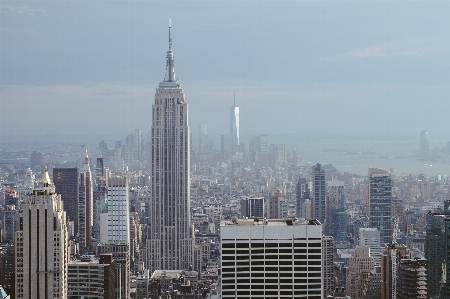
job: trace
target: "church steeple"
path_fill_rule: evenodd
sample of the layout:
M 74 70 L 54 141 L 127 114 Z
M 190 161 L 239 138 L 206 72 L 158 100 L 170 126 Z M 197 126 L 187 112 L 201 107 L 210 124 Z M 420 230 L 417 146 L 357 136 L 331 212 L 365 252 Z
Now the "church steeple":
M 160 83 L 160 87 L 164 88 L 175 88 L 179 87 L 179 84 L 177 80 L 175 75 L 174 64 L 174 55 L 172 49 L 171 25 L 171 20 L 169 17 L 169 50 L 167 51 L 166 62 L 166 70 L 165 74 L 164 81 Z

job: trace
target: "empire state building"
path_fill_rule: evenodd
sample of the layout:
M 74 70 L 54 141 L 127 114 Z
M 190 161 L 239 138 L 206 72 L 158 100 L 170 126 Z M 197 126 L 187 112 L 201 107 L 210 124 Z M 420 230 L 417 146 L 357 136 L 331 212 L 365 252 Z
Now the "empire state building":
M 159 270 L 181 270 L 188 269 L 194 263 L 194 242 L 193 229 L 190 225 L 190 154 L 188 116 L 188 106 L 185 99 L 185 94 L 176 78 L 174 68 L 174 55 L 172 50 L 171 25 L 169 25 L 169 47 L 166 58 L 166 71 L 164 79 L 156 90 L 155 101 L 152 107 L 152 122 L 151 135 L 152 145 L 151 156 L 152 194 L 150 206 L 149 237 L 147 241 L 148 255 L 148 263 L 147 267 L 150 271 Z

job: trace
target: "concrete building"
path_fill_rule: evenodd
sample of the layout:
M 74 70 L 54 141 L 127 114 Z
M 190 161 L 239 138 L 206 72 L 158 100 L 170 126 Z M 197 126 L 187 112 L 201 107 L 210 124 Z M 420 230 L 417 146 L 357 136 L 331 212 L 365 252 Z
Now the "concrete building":
M 78 168 L 53 168 L 53 180 L 55 187 L 55 192 L 60 195 L 62 200 L 64 203 L 64 211 L 66 211 L 67 217 L 67 221 L 74 221 L 74 230 L 75 236 L 78 232 L 78 191 L 79 193 L 78 184 Z
M 32 190 L 32 194 L 23 197 L 23 209 L 19 216 L 20 227 L 15 236 L 15 245 L 16 249 L 15 260 L 15 291 L 17 298 L 67 298 L 67 273 L 68 245 L 66 225 L 66 215 L 63 209 L 63 203 L 60 196 L 55 193 L 55 188 L 50 178 L 46 167 L 38 187 Z
M 375 266 L 380 266 L 381 264 L 381 260 L 382 248 L 380 245 L 380 232 L 375 228 L 360 228 L 359 231 L 359 245 L 362 246 L 366 246 L 370 248 L 370 253 L 374 258 Z
M 374 258 L 370 254 L 370 248 L 366 246 L 356 246 L 355 253 L 351 257 L 349 262 L 349 266 L 347 271 L 346 288 L 346 295 L 351 297 L 353 299 L 364 299 L 363 295 L 363 291 L 365 287 L 366 280 L 362 275 L 364 271 L 369 272 L 374 269 L 375 265 L 374 262 Z
M 366 284 L 365 293 L 365 298 L 368 299 L 380 299 L 381 297 L 381 267 L 379 266 L 375 266 L 374 270 L 371 270 Z
M 190 224 L 190 138 L 188 122 L 188 105 L 185 99 L 185 94 L 176 78 L 174 68 L 174 55 L 172 49 L 171 27 L 169 27 L 169 47 L 166 60 L 166 73 L 164 81 L 160 83 L 156 91 L 155 102 L 152 107 L 153 112 L 151 133 L 152 139 L 151 171 L 152 187 L 152 198 L 150 204 L 150 220 L 149 227 L 150 237 L 147 241 L 148 256 L 147 267 L 150 271 L 161 269 L 167 270 L 176 269 L 187 269 L 193 264 L 194 232 Z
M 332 296 L 334 293 L 334 241 L 333 237 L 329 236 L 323 236 L 322 243 L 322 262 L 323 284 L 323 297 Z
M 82 256 L 80 261 L 70 261 L 68 264 L 67 276 L 68 288 L 68 298 L 94 298 L 115 299 L 115 270 L 114 263 L 112 259 L 112 255 L 102 255 L 99 260 L 94 258 L 93 256 Z
M 114 177 L 109 179 L 108 192 L 108 242 L 110 244 L 116 244 L 123 243 L 130 244 L 130 226 L 128 186 L 128 179 L 125 177 Z
M 294 220 L 236 220 L 232 222 L 225 221 L 221 223 L 221 247 L 222 259 L 221 263 L 222 273 L 222 298 L 298 298 L 321 299 L 323 295 L 322 286 L 323 282 L 322 275 L 322 225 L 316 220 L 305 221 L 297 224 Z
M 326 189 L 325 172 L 322 168 L 321 164 L 317 164 L 312 167 L 312 171 L 313 185 L 312 190 L 313 194 L 313 199 L 312 203 L 313 209 L 313 217 L 320 221 L 322 224 L 325 223 L 326 213 Z
M 288 218 L 288 203 L 287 199 L 283 196 L 283 192 L 279 189 L 277 191 L 276 189 L 274 196 L 267 200 L 266 203 L 267 207 L 266 210 L 266 214 L 267 218 L 272 219 L 283 219 Z
M 391 213 L 392 191 L 392 182 L 390 173 L 381 169 L 369 168 L 368 174 L 369 180 L 369 226 L 378 229 L 380 232 L 380 240 L 382 247 L 385 244 L 390 244 L 391 240 L 392 226 Z

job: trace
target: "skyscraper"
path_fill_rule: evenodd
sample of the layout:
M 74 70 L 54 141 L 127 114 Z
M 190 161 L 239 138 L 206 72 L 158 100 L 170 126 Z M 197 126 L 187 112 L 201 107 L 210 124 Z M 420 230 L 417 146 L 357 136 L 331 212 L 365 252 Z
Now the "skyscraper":
M 64 204 L 64 209 L 67 215 L 67 221 L 74 221 L 74 233 L 77 234 L 78 232 L 78 191 L 79 193 L 78 184 L 78 168 L 53 168 L 53 180 L 55 188 L 55 192 L 60 195 L 62 200 Z
M 91 238 L 93 223 L 93 192 L 92 175 L 90 170 L 89 161 L 88 155 L 86 150 L 85 154 L 85 158 L 83 166 L 79 174 L 78 213 L 78 220 L 79 228 L 78 235 L 80 239 L 80 244 L 85 248 L 89 248 L 91 245 Z
M 205 145 L 207 148 L 208 141 L 209 143 L 207 129 L 207 124 L 200 124 L 199 127 L 199 146 L 198 151 L 199 155 L 209 153 L 209 151 L 207 150 L 205 150 Z
M 232 106 L 230 108 L 230 127 L 231 147 L 231 153 L 233 154 L 237 149 L 240 144 L 240 134 L 239 113 L 239 106 L 237 106 L 235 100 L 235 96 L 234 98 L 234 102 Z
M 128 180 L 127 178 L 114 177 L 109 180 L 107 190 L 108 202 L 107 200 L 108 208 L 108 244 L 130 243 L 130 229 L 129 225 L 130 221 L 129 212 Z
M 317 164 L 312 167 L 313 187 L 313 217 L 319 220 L 323 224 L 324 224 L 326 212 L 326 192 L 325 171 L 322 169 L 321 164 Z
M 150 212 L 151 210 L 149 229 L 151 238 L 147 240 L 148 258 L 147 268 L 151 271 L 158 270 L 173 270 L 188 269 L 193 263 L 193 250 L 194 244 L 193 229 L 190 225 L 190 139 L 188 120 L 188 106 L 185 99 L 185 94 L 176 78 L 174 68 L 174 55 L 172 49 L 171 26 L 169 26 L 169 48 L 166 59 L 166 73 L 164 79 L 156 90 L 155 101 L 152 107 L 152 126 L 151 131 L 152 141 L 151 160 L 152 194 Z
M 363 271 L 368 271 L 373 270 L 375 266 L 373 257 L 370 254 L 370 248 L 366 246 L 356 246 L 355 252 L 351 257 L 349 262 L 349 266 L 347 272 L 346 290 L 346 294 L 352 298 L 359 299 L 363 298 L 361 295 L 363 288 L 364 282 L 365 282 L 362 275 Z
M 370 213 L 369 226 L 378 229 L 380 232 L 380 241 L 382 245 L 391 243 L 392 224 L 391 215 L 392 189 L 391 173 L 381 169 L 369 168 L 368 174 L 369 178 L 369 203 Z
M 299 180 L 296 186 L 296 217 L 299 218 L 305 218 L 305 215 L 302 214 L 302 209 L 303 205 L 305 202 L 305 200 L 310 198 L 310 195 L 309 184 L 306 179 L 307 178 L 299 178 Z
M 323 287 L 324 283 L 323 264 L 322 225 L 316 220 L 303 221 L 297 224 L 295 220 L 278 219 L 274 220 L 250 219 L 230 222 L 222 222 L 220 229 L 220 242 L 222 257 L 221 266 L 222 272 L 221 276 L 222 282 L 222 298 L 300 298 L 319 299 L 323 298 Z M 326 259 L 327 265 L 329 260 L 327 255 Z
M 420 136 L 420 159 L 423 160 L 427 160 L 430 158 L 429 149 L 429 133 L 426 131 L 421 131 Z
M 66 218 L 61 197 L 55 193 L 55 188 L 49 177 L 46 167 L 38 188 L 33 189 L 32 194 L 23 197 L 23 209 L 20 215 L 20 230 L 16 232 L 15 239 L 16 253 L 15 257 L 16 293 L 17 298 L 67 298 L 67 239 Z

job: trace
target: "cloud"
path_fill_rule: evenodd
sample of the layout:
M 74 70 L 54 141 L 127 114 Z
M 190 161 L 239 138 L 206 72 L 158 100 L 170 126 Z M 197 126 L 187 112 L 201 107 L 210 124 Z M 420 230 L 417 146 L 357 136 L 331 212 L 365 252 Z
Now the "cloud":
M 15 13 L 16 14 L 25 14 L 31 16 L 35 16 L 39 15 L 40 16 L 44 16 L 48 15 L 46 11 L 40 8 L 33 8 L 29 6 L 23 5 L 0 5 L 0 13 L 7 14 Z
M 354 51 L 349 52 L 346 57 L 353 58 L 357 58 L 376 57 L 381 57 L 386 56 L 386 52 L 385 51 L 382 47 L 374 45 L 375 46 L 371 46 L 364 48 L 358 49 Z
M 356 49 L 330 58 L 330 60 L 340 60 L 357 59 L 383 57 L 393 58 L 394 57 L 419 57 L 433 53 L 442 53 L 449 52 L 448 45 L 444 43 L 448 38 L 436 36 L 432 36 L 428 37 L 416 37 L 393 42 L 386 43 L 382 46 L 376 44 Z

